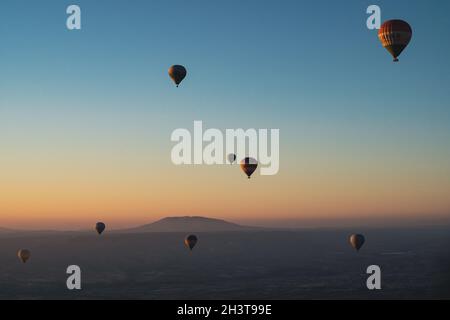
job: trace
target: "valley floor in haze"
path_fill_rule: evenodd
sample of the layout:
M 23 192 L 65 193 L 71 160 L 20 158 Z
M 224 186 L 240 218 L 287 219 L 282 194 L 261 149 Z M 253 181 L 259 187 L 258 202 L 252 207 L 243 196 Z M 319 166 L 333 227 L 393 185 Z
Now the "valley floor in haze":
M 198 233 L 199 241 L 192 253 L 183 246 L 185 233 L 172 232 L 162 233 L 106 233 L 101 236 L 91 233 L 9 233 L 0 235 L 0 299 L 7 299 L 425 299 L 450 298 L 450 227 L 414 229 L 370 229 L 362 230 L 328 229 L 288 231 L 249 231 Z M 82 271 L 82 291 L 69 291 L 66 287 L 66 268 L 70 265 L 79 265 Z M 369 291 L 366 286 L 366 268 L 373 264 L 381 266 L 382 275 L 382 290 Z M 348 245 L 348 236 L 354 232 L 364 233 L 367 241 L 359 253 L 355 251 Z M 20 248 L 31 249 L 32 256 L 27 264 L 22 264 L 15 255 Z

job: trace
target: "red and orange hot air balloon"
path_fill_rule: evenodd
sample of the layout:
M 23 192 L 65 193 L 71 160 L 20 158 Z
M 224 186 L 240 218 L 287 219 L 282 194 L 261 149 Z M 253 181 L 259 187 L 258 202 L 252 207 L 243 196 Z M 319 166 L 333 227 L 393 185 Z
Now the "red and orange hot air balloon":
M 386 48 L 393 57 L 395 62 L 399 62 L 398 58 L 403 51 L 407 46 L 411 40 L 412 36 L 412 27 L 405 21 L 397 19 L 393 20 L 389 20 L 383 23 L 379 31 L 378 36 L 384 48 Z
M 168 72 L 170 77 L 176 85 L 178 87 L 181 82 L 183 81 L 187 74 L 187 71 L 185 67 L 181 65 L 174 65 L 170 67 Z
M 241 161 L 240 166 L 241 168 L 248 177 L 248 179 L 250 179 L 252 174 L 254 173 L 258 166 L 258 163 L 256 159 L 248 157 L 247 157 Z

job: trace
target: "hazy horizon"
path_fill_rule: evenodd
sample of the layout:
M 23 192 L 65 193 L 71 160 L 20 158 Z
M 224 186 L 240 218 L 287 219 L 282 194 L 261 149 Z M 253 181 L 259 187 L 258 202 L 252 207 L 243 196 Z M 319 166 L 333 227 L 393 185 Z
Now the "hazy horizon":
M 136 226 L 174 215 L 195 215 L 213 217 L 244 224 L 288 226 L 292 225 L 325 226 L 380 224 L 419 225 L 450 220 L 450 65 L 448 61 L 450 38 L 442 35 L 450 26 L 450 2 L 398 1 L 379 0 L 383 19 L 402 18 L 412 24 L 413 39 L 396 65 L 381 45 L 376 30 L 367 30 L 367 2 L 355 0 L 342 2 L 318 1 L 205 1 L 134 1 L 78 0 L 82 13 L 82 30 L 70 31 L 65 27 L 67 3 L 56 0 L 34 1 L 2 0 L 0 4 L 0 29 L 2 33 L 0 92 L 0 227 L 25 229 L 87 229 L 97 221 L 104 221 L 113 229 Z M 237 165 L 175 166 L 171 160 L 171 133 L 177 128 L 192 130 L 194 120 L 203 121 L 205 128 L 229 129 L 280 129 L 280 172 L 273 176 L 261 176 L 258 170 L 249 181 Z M 167 70 L 173 64 L 183 64 L 189 74 L 178 89 L 168 77 Z
M 361 217 L 357 219 L 353 217 L 342 217 L 338 219 L 321 218 L 313 219 L 229 219 L 221 217 L 204 216 L 196 215 L 171 215 L 166 217 L 162 217 L 154 219 L 119 222 L 110 221 L 103 219 L 91 220 L 80 223 L 79 221 L 44 221 L 28 226 L 22 223 L 0 225 L 0 229 L 2 228 L 17 231 L 37 231 L 44 230 L 52 231 L 81 231 L 92 230 L 96 222 L 101 221 L 106 223 L 108 231 L 126 229 L 138 227 L 156 222 L 166 218 L 181 217 L 198 217 L 222 220 L 226 222 L 233 223 L 243 226 L 249 226 L 254 227 L 295 229 L 312 228 L 364 228 L 370 227 L 377 228 L 404 228 L 437 227 L 450 226 L 450 218 L 445 215 L 433 217 L 416 216 L 414 220 L 409 217 L 405 219 L 401 217 L 383 217 L 379 218 L 367 217 Z

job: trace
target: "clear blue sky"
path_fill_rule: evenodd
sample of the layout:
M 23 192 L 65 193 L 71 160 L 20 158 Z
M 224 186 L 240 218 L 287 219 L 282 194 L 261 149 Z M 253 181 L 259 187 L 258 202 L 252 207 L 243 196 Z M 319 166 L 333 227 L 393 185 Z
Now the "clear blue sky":
M 400 126 L 405 119 L 427 125 L 424 121 L 431 118 L 439 123 L 448 121 L 449 75 L 450 65 L 447 60 L 450 43 L 446 31 L 450 30 L 449 1 L 161 1 L 37 1 L 5 0 L 0 3 L 1 27 L 1 92 L 6 106 L 18 97 L 29 106 L 38 104 L 45 108 L 70 108 L 71 103 L 58 103 L 70 100 L 77 102 L 75 108 L 101 112 L 113 109 L 118 113 L 162 111 L 183 123 L 186 118 L 210 120 L 212 126 L 266 124 L 271 127 L 300 123 L 304 119 L 337 122 L 352 118 L 358 123 L 388 120 Z M 397 65 L 386 63 L 389 59 L 377 40 L 376 32 L 365 28 L 365 7 L 375 2 L 382 7 L 383 19 L 402 18 L 410 22 L 414 30 L 413 41 Z M 190 76 L 176 96 L 171 100 L 166 97 L 173 89 L 167 82 L 167 67 L 175 63 L 186 64 Z M 83 29 L 80 33 L 65 30 L 65 8 L 72 3 L 80 5 L 83 11 Z
M 431 116 L 437 121 L 448 121 L 449 75 L 450 65 L 447 61 L 450 43 L 448 39 L 450 4 L 446 1 L 379 1 L 384 19 L 399 17 L 409 21 L 414 29 L 413 41 L 402 57 L 402 63 L 395 66 L 385 62 L 390 59 L 380 47 L 375 32 L 365 29 L 365 9 L 370 1 L 108 1 L 15 1 L 1 2 L 1 24 L 2 98 L 7 102 L 16 96 L 39 103 L 37 96 L 52 92 L 51 101 L 78 100 L 77 108 L 113 109 L 128 112 L 139 108 L 165 112 L 173 117 L 202 119 L 233 124 L 252 125 L 255 121 L 272 126 L 296 122 L 306 117 L 335 120 L 351 117 L 361 121 L 384 118 L 404 120 L 406 114 L 420 121 Z M 185 64 L 189 70 L 189 80 L 184 84 L 185 90 L 176 97 L 180 100 L 168 101 L 167 92 L 174 89 L 167 85 L 167 67 L 174 63 Z M 83 31 L 71 33 L 65 29 L 65 8 L 72 3 L 78 3 L 83 11 Z M 237 119 L 234 113 L 239 113 L 242 119 Z

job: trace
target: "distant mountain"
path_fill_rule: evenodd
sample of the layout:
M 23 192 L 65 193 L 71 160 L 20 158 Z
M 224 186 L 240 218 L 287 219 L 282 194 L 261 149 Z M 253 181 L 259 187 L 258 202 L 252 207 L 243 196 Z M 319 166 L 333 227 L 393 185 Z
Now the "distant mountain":
M 123 232 L 212 232 L 235 231 L 244 231 L 259 230 L 263 228 L 244 226 L 228 222 L 223 220 L 201 217 L 190 217 L 186 216 L 184 217 L 168 217 L 160 220 L 153 223 L 126 230 L 120 230 Z

